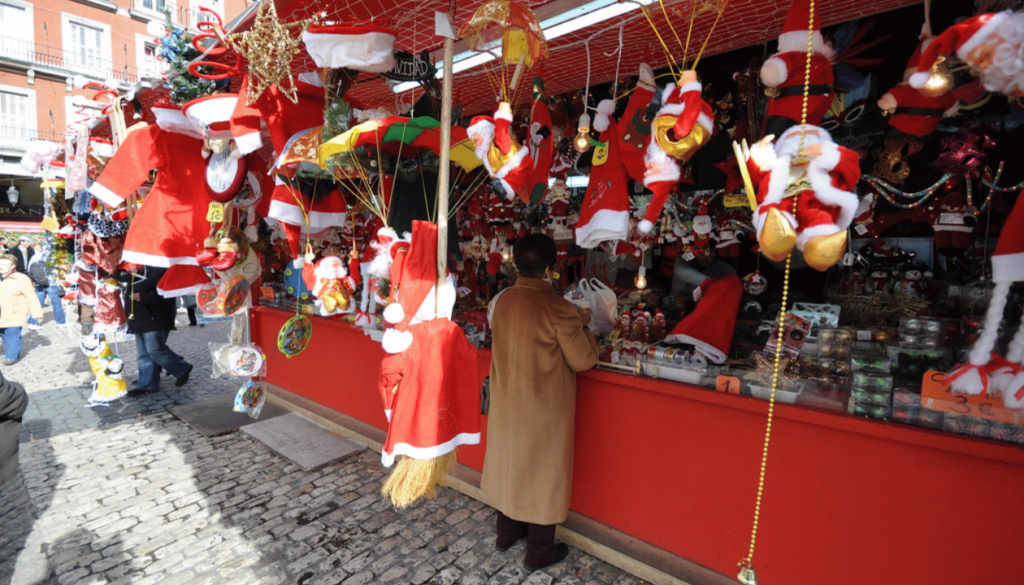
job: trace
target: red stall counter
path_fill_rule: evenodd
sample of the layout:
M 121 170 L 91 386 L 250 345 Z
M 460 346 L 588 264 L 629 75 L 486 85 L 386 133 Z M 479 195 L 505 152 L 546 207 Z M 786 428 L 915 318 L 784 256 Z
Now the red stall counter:
M 761 582 L 795 585 L 886 583 L 1019 583 L 1017 560 L 1024 551 L 1024 447 L 776 403 L 755 565 Z M 610 528 L 730 577 L 748 547 L 767 410 L 767 402 L 678 383 L 594 369 L 579 375 L 572 511 Z M 253 340 L 267 352 L 268 382 L 381 431 L 387 427 L 376 385 L 383 351 L 378 344 L 347 323 L 314 318 L 313 338 L 307 351 L 289 360 L 276 350 L 276 334 L 292 313 L 260 306 L 252 312 Z M 460 448 L 459 463 L 481 470 L 485 445 Z M 489 370 L 489 351 L 480 350 L 477 366 L 481 381 Z

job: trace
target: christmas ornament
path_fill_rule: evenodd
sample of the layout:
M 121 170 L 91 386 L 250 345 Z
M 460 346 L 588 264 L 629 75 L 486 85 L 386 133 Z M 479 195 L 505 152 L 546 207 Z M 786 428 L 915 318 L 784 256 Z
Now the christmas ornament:
M 242 385 L 236 394 L 232 411 L 247 414 L 254 419 L 258 419 L 265 402 L 266 394 L 262 383 L 257 381 L 251 381 Z
M 758 270 L 745 276 L 742 280 L 744 289 L 746 293 L 755 296 L 763 294 L 767 290 L 768 284 L 767 280 Z
M 255 344 L 250 343 L 233 346 L 226 349 L 228 372 L 239 377 L 252 377 L 263 373 L 265 365 L 265 357 L 261 349 Z
M 509 201 L 517 197 L 524 202 L 530 201 L 530 192 L 533 186 L 529 182 L 533 162 L 528 149 L 519 144 L 511 132 L 510 127 L 513 118 L 510 105 L 506 102 L 501 102 L 493 118 L 486 116 L 478 116 L 473 118 L 467 130 L 468 137 L 473 141 L 475 154 L 483 163 L 494 183 L 496 190 L 504 194 Z
M 298 91 L 291 69 L 291 63 L 300 50 L 301 39 L 297 31 L 305 30 L 314 19 L 306 19 L 289 23 L 282 23 L 278 17 L 275 2 L 262 2 L 259 7 L 252 28 L 244 32 L 231 35 L 226 39 L 233 49 L 244 57 L 248 63 L 248 73 L 249 87 L 245 96 L 247 105 L 253 105 L 270 86 L 278 87 L 282 95 L 288 98 L 293 104 L 298 104 Z

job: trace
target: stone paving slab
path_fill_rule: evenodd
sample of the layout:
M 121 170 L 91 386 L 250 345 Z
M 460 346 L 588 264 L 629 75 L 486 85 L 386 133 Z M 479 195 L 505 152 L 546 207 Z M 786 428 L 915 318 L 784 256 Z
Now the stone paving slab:
M 365 450 L 363 446 L 337 436 L 298 413 L 291 413 L 241 427 L 241 431 L 259 441 L 281 456 L 308 471 L 321 467 L 329 463 L 339 461 Z
M 258 419 L 253 419 L 247 414 L 233 411 L 235 394 L 226 394 L 205 400 L 171 407 L 169 411 L 207 437 L 213 437 L 237 430 L 241 427 L 287 414 L 289 411 L 267 401 L 262 408 Z
M 564 562 L 530 575 L 522 568 L 523 542 L 502 554 L 493 547 L 494 510 L 450 488 L 439 488 L 437 497 L 397 511 L 379 495 L 388 471 L 381 467 L 377 453 L 365 451 L 310 471 L 281 458 L 243 431 L 208 438 L 169 412 L 175 406 L 234 396 L 238 380 L 210 378 L 209 343 L 226 341 L 231 323 L 219 322 L 188 328 L 183 311 L 168 344 L 196 366 L 188 385 L 179 389 L 166 377 L 163 391 L 138 398 L 126 398 L 103 407 L 87 408 L 89 365 L 77 348 L 81 340 L 55 327 L 47 309 L 43 330 L 28 335 L 23 358 L 3 374 L 26 385 L 31 403 L 23 424 L 19 478 L 0 497 L 0 585 L 289 585 L 455 585 L 633 585 L 639 579 L 575 548 Z M 129 376 L 135 377 L 134 341 L 129 338 L 116 344 Z

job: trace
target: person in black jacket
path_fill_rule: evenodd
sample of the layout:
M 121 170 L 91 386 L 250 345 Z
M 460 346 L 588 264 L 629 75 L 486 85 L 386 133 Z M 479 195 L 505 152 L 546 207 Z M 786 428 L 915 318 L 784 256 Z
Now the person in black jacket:
M 28 396 L 21 384 L 6 380 L 0 373 L 0 490 L 16 478 L 18 471 L 18 449 L 22 418 L 27 408 L 29 400 Z
M 194 367 L 167 346 L 169 332 L 175 329 L 176 299 L 161 296 L 156 289 L 157 285 L 167 268 L 143 266 L 136 273 L 130 274 L 124 289 L 124 306 L 128 316 L 128 332 L 135 334 L 139 376 L 136 387 L 128 392 L 132 395 L 159 391 L 161 369 L 174 377 L 176 387 L 185 386 Z
M 7 253 L 14 255 L 17 259 L 16 271 L 27 275 L 27 267 L 29 262 L 36 252 L 32 245 L 34 241 L 29 237 L 24 235 L 19 237 L 19 246 L 13 246 L 7 250 Z

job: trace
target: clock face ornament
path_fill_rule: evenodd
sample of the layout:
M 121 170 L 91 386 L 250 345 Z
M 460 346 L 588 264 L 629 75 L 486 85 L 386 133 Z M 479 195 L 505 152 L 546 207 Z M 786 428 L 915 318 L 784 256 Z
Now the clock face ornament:
M 236 158 L 231 155 L 231 149 L 226 148 L 218 152 L 213 152 L 207 160 L 205 189 L 212 200 L 223 203 L 231 200 L 237 193 L 247 175 L 247 166 L 244 158 Z

